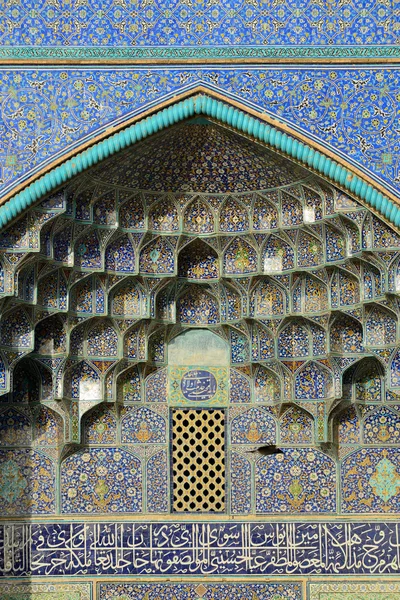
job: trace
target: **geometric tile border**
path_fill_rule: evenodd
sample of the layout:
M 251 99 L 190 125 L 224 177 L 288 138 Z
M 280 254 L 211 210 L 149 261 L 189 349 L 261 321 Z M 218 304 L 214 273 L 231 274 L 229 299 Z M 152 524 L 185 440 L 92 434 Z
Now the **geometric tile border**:
M 0 600 L 91 600 L 92 596 L 92 587 L 90 583 L 23 583 L 0 583 Z
M 310 583 L 309 586 L 308 600 L 400 600 L 400 582 L 395 582 L 375 583 L 363 581 L 352 583 Z
M 254 583 L 211 583 L 207 584 L 199 583 L 147 583 L 143 584 L 131 583 L 112 584 L 108 583 L 99 583 L 97 596 L 98 600 L 206 600 L 227 599 L 234 600 L 302 600 L 302 586 L 298 583 L 270 583 L 266 584 Z

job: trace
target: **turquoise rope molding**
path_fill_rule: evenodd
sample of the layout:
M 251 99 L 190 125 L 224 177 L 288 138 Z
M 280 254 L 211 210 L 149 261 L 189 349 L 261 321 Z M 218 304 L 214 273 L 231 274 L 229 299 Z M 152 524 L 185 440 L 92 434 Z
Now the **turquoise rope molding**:
M 0 228 L 5 226 L 27 208 L 42 197 L 85 170 L 108 157 L 165 128 L 196 115 L 201 115 L 214 118 L 222 123 L 248 135 L 310 168 L 356 196 L 375 209 L 397 228 L 400 224 L 400 208 L 375 188 L 333 160 L 294 138 L 234 107 L 204 94 L 199 94 L 183 100 L 148 117 L 96 144 L 56 167 L 7 201 L 0 209 Z

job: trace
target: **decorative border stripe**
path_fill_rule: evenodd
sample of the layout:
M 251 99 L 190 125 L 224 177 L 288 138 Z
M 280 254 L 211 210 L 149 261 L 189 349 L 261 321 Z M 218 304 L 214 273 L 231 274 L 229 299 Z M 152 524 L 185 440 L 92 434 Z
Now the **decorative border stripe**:
M 362 46 L 272 46 L 247 46 L 181 47 L 175 46 L 161 47 L 106 47 L 102 46 L 86 47 L 64 47 L 4 46 L 0 48 L 0 61 L 24 61 L 41 60 L 46 61 L 63 60 L 84 62 L 101 61 L 132 60 L 136 61 L 191 60 L 205 61 L 210 60 L 263 60 L 267 59 L 276 60 L 342 60 L 346 59 L 359 60 L 375 60 L 400 59 L 400 45 Z
M 388 222 L 396 226 L 400 226 L 400 208 L 375 188 L 343 166 L 302 142 L 270 125 L 265 123 L 230 105 L 205 94 L 198 94 L 174 104 L 97 143 L 51 170 L 11 198 L 0 209 L 0 226 L 4 227 L 24 210 L 42 197 L 87 169 L 101 161 L 155 133 L 195 115 L 210 117 L 251 137 L 303 165 L 359 198 L 386 218 Z

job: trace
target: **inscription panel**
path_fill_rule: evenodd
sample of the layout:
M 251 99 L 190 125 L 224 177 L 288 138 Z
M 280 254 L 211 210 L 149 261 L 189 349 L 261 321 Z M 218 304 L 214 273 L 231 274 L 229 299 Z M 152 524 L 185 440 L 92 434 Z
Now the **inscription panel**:
M 366 574 L 370 575 L 397 574 L 400 567 L 400 522 L 328 522 L 266 523 L 136 523 L 132 522 L 110 523 L 62 522 L 64 523 L 5 524 L 0 527 L 0 575 L 8 577 L 79 575 L 199 575 L 203 574 L 226 575 L 261 575 Z

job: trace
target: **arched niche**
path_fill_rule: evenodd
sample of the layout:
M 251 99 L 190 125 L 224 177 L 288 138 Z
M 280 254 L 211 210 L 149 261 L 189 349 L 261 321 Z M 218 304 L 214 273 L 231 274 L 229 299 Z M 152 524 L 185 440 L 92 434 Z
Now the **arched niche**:
M 75 242 L 74 249 L 74 265 L 77 269 L 84 270 L 94 270 L 101 271 L 103 264 L 103 260 L 100 245 L 99 233 L 95 230 L 94 230 L 81 237 Z
M 86 413 L 82 421 L 83 443 L 91 445 L 115 444 L 117 441 L 117 421 L 114 408 L 106 404 L 99 404 Z
M 36 325 L 34 334 L 35 340 L 34 352 L 40 355 L 54 356 L 53 355 L 65 353 L 67 348 L 67 334 L 65 324 L 59 315 L 52 315 L 42 320 Z
M 10 401 L 13 403 L 22 403 L 27 404 L 39 402 L 41 397 L 41 381 L 40 374 L 36 365 L 32 359 L 28 357 L 24 357 L 14 365 L 12 376 L 12 389 L 10 393 Z
M 167 444 L 167 426 L 165 418 L 154 410 L 147 407 L 127 407 L 123 412 L 121 416 L 121 442 L 125 444 Z
M 266 278 L 258 282 L 252 293 L 251 302 L 251 314 L 256 317 L 263 318 L 275 315 L 284 315 L 288 309 L 288 304 L 287 291 L 272 279 Z
M 140 193 L 138 194 L 129 194 L 129 192 L 124 192 L 120 190 L 119 193 L 119 201 L 120 203 L 118 211 L 118 217 L 120 228 L 131 231 L 143 230 L 145 226 L 144 211 L 142 198 Z M 126 200 L 126 195 L 131 196 Z
M 213 209 L 206 201 L 199 197 L 197 197 L 191 202 L 189 202 L 185 208 L 183 216 L 183 227 L 185 231 L 200 234 L 212 234 L 215 229 L 215 218 Z
M 276 421 L 269 411 L 261 407 L 254 407 L 242 413 L 233 419 L 231 425 L 230 440 L 232 444 L 267 444 L 267 445 L 276 443 Z
M 119 403 L 123 405 L 134 402 L 139 402 L 143 400 L 142 379 L 143 381 L 142 375 L 138 367 L 135 365 L 120 373 L 117 380 L 117 398 Z
M 343 354 L 355 354 L 363 352 L 363 332 L 361 323 L 357 319 L 345 314 L 341 314 L 334 318 L 330 327 L 330 348 L 331 352 L 335 352 Z
M 217 252 L 201 239 L 197 239 L 187 244 L 180 252 L 178 258 L 178 276 L 184 278 L 193 280 L 218 279 L 220 275 L 219 261 Z
M 107 246 L 105 253 L 105 270 L 117 273 L 132 274 L 136 272 L 136 256 L 134 246 L 128 234 L 126 234 L 114 240 Z
M 227 249 L 225 250 L 223 258 L 223 266 L 224 274 L 232 276 L 258 272 L 258 254 L 254 247 L 246 241 L 241 239 L 235 238 L 229 245 Z
M 267 274 L 279 273 L 279 272 L 293 269 L 295 265 L 295 253 L 292 245 L 280 237 L 273 235 L 271 235 L 264 244 L 262 255 L 262 271 Z
M 281 401 L 282 395 L 282 383 L 279 375 L 268 368 L 261 366 L 259 366 L 256 372 L 254 383 L 254 399 L 256 403 L 277 404 Z
M 131 277 L 130 279 L 125 280 L 111 291 L 110 298 L 111 314 L 116 317 L 122 317 L 127 316 L 131 318 L 137 318 L 147 316 L 147 304 L 145 291 L 140 283 Z
M 332 274 L 330 286 L 330 300 L 332 308 L 337 308 L 341 307 L 352 306 L 360 302 L 360 278 L 344 269 L 337 269 Z
M 343 409 L 336 414 L 334 420 L 334 438 L 338 448 L 338 454 L 339 458 L 342 458 L 360 446 L 361 442 L 361 420 L 355 405 Z
M 380 306 L 375 306 L 370 309 L 365 326 L 365 340 L 366 346 L 378 347 L 382 346 L 395 345 L 397 338 L 397 319 L 394 313 Z
M 368 413 L 363 420 L 363 443 L 369 445 L 384 445 L 391 446 L 400 442 L 400 416 L 397 407 L 378 406 L 374 411 Z
M 229 197 L 222 206 L 220 210 L 219 219 L 219 228 L 221 232 L 231 233 L 234 232 L 243 232 L 249 229 L 249 217 L 248 212 L 242 203 Z
M 277 205 L 279 202 L 278 193 L 271 192 L 260 195 L 257 194 L 253 203 L 252 217 L 253 229 L 260 231 L 270 231 L 268 230 L 278 229 L 279 217 Z
M 67 310 L 67 282 L 61 270 L 59 269 L 40 278 L 37 285 L 37 304 L 41 305 L 44 308 L 63 310 Z
M 299 400 L 315 400 L 333 397 L 333 377 L 331 372 L 323 365 L 314 361 L 310 361 L 301 367 L 295 375 L 295 398 Z
M 308 445 L 312 445 L 314 441 L 314 420 L 312 416 L 304 410 L 294 405 L 286 407 L 280 419 L 279 424 L 280 442 L 284 444 L 293 445 L 303 444 Z
M 384 400 L 384 372 L 382 363 L 376 357 L 369 357 L 361 360 L 357 365 L 353 376 L 353 380 L 355 399 L 356 402 L 366 403 L 373 402 L 380 402 Z
M 216 325 L 220 323 L 220 312 L 218 299 L 204 286 L 198 287 L 192 285 L 185 290 L 179 297 L 177 301 L 176 316 L 177 322 L 183 325 L 190 326 L 199 326 Z
M 142 274 L 162 275 L 173 274 L 175 273 L 175 259 L 173 247 L 171 245 L 165 238 L 158 237 L 143 248 L 140 254 L 139 269 Z
M 96 199 L 93 205 L 93 222 L 102 225 L 115 226 L 117 221 L 117 205 L 116 190 L 112 189 L 101 195 L 99 199 Z
M 77 363 L 64 373 L 64 396 L 75 401 L 102 401 L 104 392 L 102 380 L 99 373 L 91 363 L 87 361 L 77 361 Z
M 189 366 L 195 365 L 200 366 L 229 366 L 230 362 L 230 351 L 228 343 L 219 336 L 212 332 L 205 329 L 188 329 L 168 342 L 168 365 Z
M 311 339 L 309 330 L 305 323 L 300 321 L 292 321 L 283 327 L 279 334 L 278 341 L 278 354 L 280 358 L 305 358 L 311 355 Z

